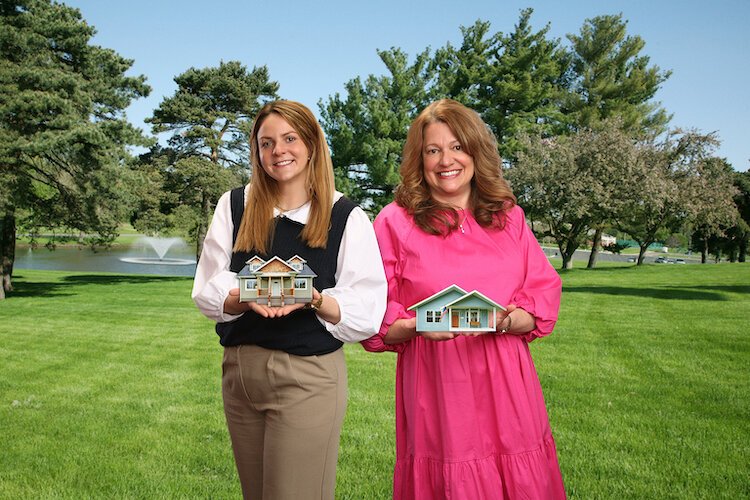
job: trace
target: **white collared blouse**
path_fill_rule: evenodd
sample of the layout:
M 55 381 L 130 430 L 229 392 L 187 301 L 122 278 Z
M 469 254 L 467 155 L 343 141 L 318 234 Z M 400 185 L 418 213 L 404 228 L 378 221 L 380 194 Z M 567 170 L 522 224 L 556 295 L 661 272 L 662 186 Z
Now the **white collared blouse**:
M 368 338 L 378 332 L 386 309 L 387 285 L 381 257 L 372 224 L 365 212 L 357 206 L 349 215 L 343 235 L 338 255 L 335 287 L 320 291 L 322 295 L 334 298 L 339 304 L 341 320 L 335 325 L 317 318 L 333 336 L 343 342 L 357 342 Z M 203 250 L 197 266 L 192 293 L 192 297 L 201 312 L 207 317 L 217 322 L 228 322 L 240 317 L 223 312 L 224 302 L 230 290 L 239 286 L 236 273 L 229 270 L 233 244 L 232 240 L 233 226 L 231 212 L 230 191 L 220 197 L 204 241 Z M 290 211 L 274 210 L 274 216 L 282 216 L 303 224 L 307 222 L 310 210 L 310 202 Z M 343 194 L 337 191 L 334 196 L 334 204 Z M 249 185 L 244 192 L 247 198 Z

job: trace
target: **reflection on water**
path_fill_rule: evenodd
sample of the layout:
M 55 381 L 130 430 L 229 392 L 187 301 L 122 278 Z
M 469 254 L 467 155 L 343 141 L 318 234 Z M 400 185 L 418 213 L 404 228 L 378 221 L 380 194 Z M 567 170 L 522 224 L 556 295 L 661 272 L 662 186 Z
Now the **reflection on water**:
M 87 248 L 58 247 L 55 251 L 50 251 L 45 248 L 39 248 L 35 250 L 28 248 L 16 248 L 14 269 L 29 269 L 119 273 L 178 276 L 194 276 L 196 267 L 195 263 L 187 265 L 146 264 L 121 261 L 122 258 L 137 259 L 155 258 L 154 250 L 147 248 L 132 248 L 103 250 L 94 252 Z M 167 258 L 195 260 L 194 249 L 190 246 L 178 246 L 170 249 Z

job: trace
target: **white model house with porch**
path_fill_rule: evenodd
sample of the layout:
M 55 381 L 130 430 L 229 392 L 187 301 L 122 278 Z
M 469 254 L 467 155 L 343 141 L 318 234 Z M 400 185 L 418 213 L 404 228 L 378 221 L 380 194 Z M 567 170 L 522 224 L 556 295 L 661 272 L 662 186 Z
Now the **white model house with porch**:
M 495 312 L 506 309 L 476 290 L 467 292 L 456 285 L 452 285 L 409 307 L 408 310 L 415 310 L 417 322 L 416 328 L 417 332 L 434 331 L 460 331 L 465 332 L 476 331 L 496 331 Z
M 313 279 L 317 276 L 309 267 L 304 259 L 297 255 L 285 260 L 275 256 L 266 261 L 256 255 L 247 261 L 245 266 L 238 274 L 240 294 L 240 302 L 254 302 L 275 307 L 298 303 L 307 303 L 312 300 L 313 292 Z

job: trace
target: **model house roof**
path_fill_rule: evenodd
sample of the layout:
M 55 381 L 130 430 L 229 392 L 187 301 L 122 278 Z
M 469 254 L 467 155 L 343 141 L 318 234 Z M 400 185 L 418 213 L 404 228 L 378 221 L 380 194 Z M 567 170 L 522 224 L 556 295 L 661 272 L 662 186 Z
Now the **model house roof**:
M 498 308 L 505 311 L 505 308 L 490 299 L 477 290 L 474 290 L 462 296 L 445 305 L 445 307 L 458 307 L 465 305 L 468 307 L 475 306 L 478 301 L 487 305 L 488 306 Z
M 411 306 L 406 310 L 412 310 L 424 305 L 432 302 L 438 299 L 448 295 L 453 295 L 448 299 L 451 301 L 458 297 L 464 296 L 466 293 L 466 291 L 456 285 L 450 285 L 442 290 L 419 302 Z
M 504 310 L 505 308 L 490 299 L 477 290 L 474 290 L 468 293 L 464 290 L 456 285 L 451 285 L 410 307 L 406 310 L 412 310 L 433 303 L 438 302 L 441 307 L 462 307 L 460 306 L 473 307 L 482 304 L 486 307 L 494 307 Z
M 293 275 L 301 277 L 318 277 L 306 263 L 306 260 L 296 255 L 285 261 L 277 256 L 272 257 L 267 261 L 256 255 L 246 261 L 246 265 L 238 274 L 238 276 L 255 276 L 259 275 L 272 276 L 286 276 Z

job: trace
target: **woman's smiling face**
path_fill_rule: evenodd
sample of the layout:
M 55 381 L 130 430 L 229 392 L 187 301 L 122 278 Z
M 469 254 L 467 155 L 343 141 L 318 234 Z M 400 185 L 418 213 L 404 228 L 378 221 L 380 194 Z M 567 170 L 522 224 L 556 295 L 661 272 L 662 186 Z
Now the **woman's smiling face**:
M 265 119 L 258 130 L 257 137 L 258 149 L 262 167 L 267 174 L 279 183 L 287 184 L 296 186 L 298 184 L 304 189 L 309 159 L 309 152 L 297 131 L 283 118 L 278 113 L 271 113 Z
M 462 208 L 468 208 L 471 191 L 471 183 L 474 173 L 474 166 L 473 157 L 464 151 L 463 146 L 448 125 L 442 122 L 433 122 L 424 127 L 422 159 L 424 177 L 431 191 L 431 195 L 435 200 Z

